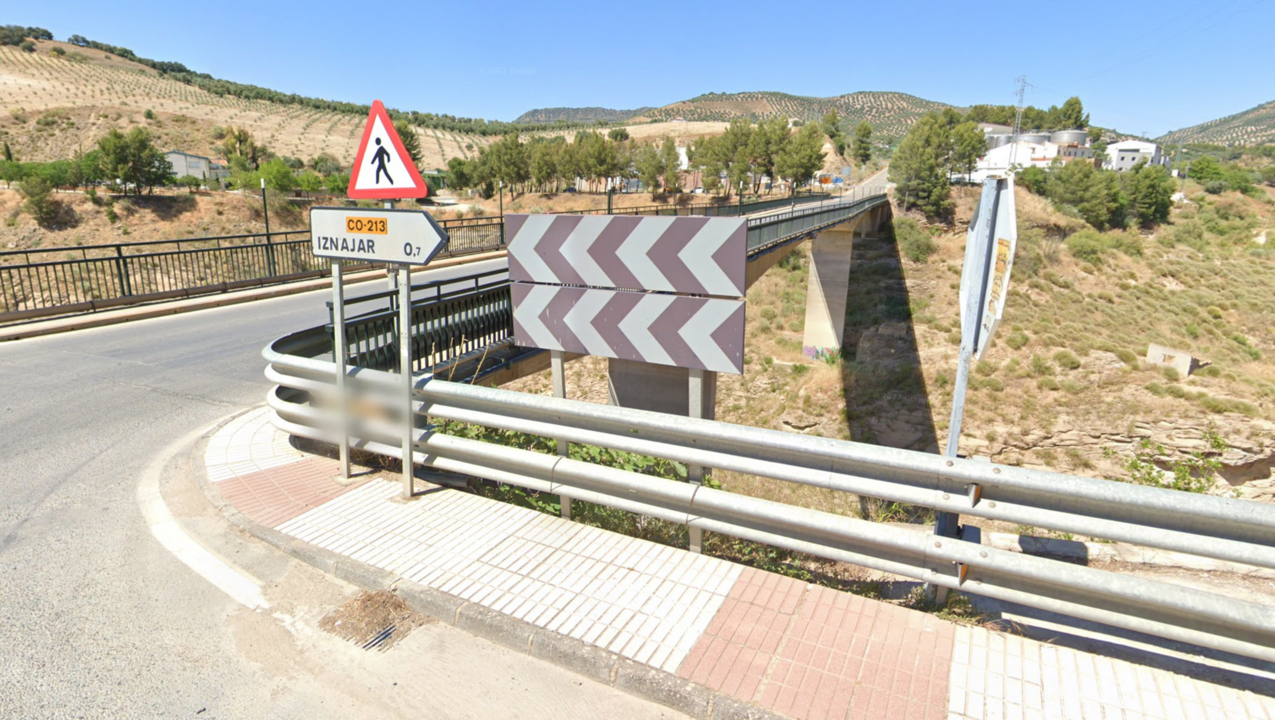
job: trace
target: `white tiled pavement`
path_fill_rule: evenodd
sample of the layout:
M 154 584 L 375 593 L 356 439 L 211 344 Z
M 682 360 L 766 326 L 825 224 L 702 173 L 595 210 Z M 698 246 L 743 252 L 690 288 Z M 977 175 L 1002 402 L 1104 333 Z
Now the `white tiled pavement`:
M 626 537 L 523 508 L 456 491 L 440 490 L 406 502 L 398 501 L 399 484 L 378 479 L 278 526 L 281 532 L 453 595 L 670 672 L 676 669 L 709 624 L 741 572 L 741 566 L 634 538 Z
M 949 720 L 1039 720 L 1043 718 L 1073 720 L 1275 720 L 1275 702 L 1271 698 L 1204 682 L 1163 670 L 975 627 L 957 626 L 950 678 Z
M 267 407 L 262 407 L 234 418 L 219 429 L 208 441 L 204 455 L 205 466 L 210 480 L 215 482 L 297 462 L 312 457 L 292 447 L 289 441 L 289 435 L 275 430 L 269 421 L 272 411 Z

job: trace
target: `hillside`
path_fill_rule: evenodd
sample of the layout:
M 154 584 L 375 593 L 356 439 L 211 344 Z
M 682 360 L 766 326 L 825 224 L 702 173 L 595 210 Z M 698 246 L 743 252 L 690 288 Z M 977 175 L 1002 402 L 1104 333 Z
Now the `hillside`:
M 513 122 L 521 124 L 566 122 L 571 123 L 592 123 L 597 121 L 614 122 L 619 122 L 643 113 L 651 109 L 646 107 L 629 110 L 620 110 L 598 107 L 571 108 L 567 107 L 557 107 L 535 109 L 525 112 Z
M 17 158 L 26 161 L 47 161 L 66 157 L 78 147 L 88 149 L 112 128 L 148 127 L 162 148 L 215 156 L 215 127 L 244 127 L 276 154 L 308 159 L 326 151 L 346 163 L 352 162 L 365 120 L 363 115 L 215 94 L 167 77 L 150 68 L 101 51 L 54 41 L 37 41 L 35 53 L 24 52 L 15 47 L 0 46 L 0 140 L 8 142 Z M 422 166 L 442 168 L 451 157 L 471 157 L 494 139 L 418 127 L 422 151 Z M 153 111 L 154 119 L 144 117 L 147 110 Z
M 1275 100 L 1263 104 L 1236 114 L 1170 132 L 1157 139 L 1160 143 L 1167 145 L 1198 143 L 1205 143 L 1225 145 L 1256 145 L 1270 143 L 1275 143 Z
M 744 92 L 731 94 L 711 93 L 648 111 L 632 120 L 672 120 L 678 117 L 688 121 L 698 120 L 727 121 L 740 117 L 755 120 L 781 116 L 807 121 L 819 119 L 830 110 L 835 110 L 849 127 L 865 119 L 873 125 L 876 140 L 896 140 L 902 137 L 914 121 L 927 112 L 941 109 L 947 105 L 902 93 L 888 92 L 859 92 L 825 98 L 806 97 L 777 92 Z

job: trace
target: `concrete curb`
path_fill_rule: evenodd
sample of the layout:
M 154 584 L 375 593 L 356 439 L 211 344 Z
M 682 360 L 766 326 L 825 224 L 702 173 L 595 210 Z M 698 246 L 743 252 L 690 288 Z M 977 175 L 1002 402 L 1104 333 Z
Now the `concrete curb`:
M 332 280 L 328 277 L 184 299 L 59 318 L 15 326 L 0 327 L 0 342 L 4 342 L 165 316 L 303 293 L 330 287 Z M 416 272 L 504 257 L 507 253 L 502 250 L 446 259 L 420 268 Z M 347 284 L 356 284 L 385 278 L 384 270 L 372 270 L 349 274 L 346 278 Z
M 605 685 L 660 704 L 699 720 L 788 720 L 788 716 L 781 715 L 578 640 L 405 579 L 362 562 L 351 560 L 256 523 L 231 506 L 209 479 L 201 458 L 208 439 L 242 411 L 226 418 L 194 445 L 197 482 L 210 502 L 237 528 L 320 570 L 366 590 L 391 589 L 416 611 L 476 636 L 580 674 Z

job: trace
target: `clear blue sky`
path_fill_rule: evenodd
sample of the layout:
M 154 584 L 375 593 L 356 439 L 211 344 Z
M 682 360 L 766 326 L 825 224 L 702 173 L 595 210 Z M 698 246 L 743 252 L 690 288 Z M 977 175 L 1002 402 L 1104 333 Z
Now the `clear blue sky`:
M 1275 100 L 1271 45 L 1275 0 L 1035 3 L 1006 6 L 998 18 L 986 9 L 997 4 L 898 1 L 873 3 L 733 2 L 382 3 L 284 2 L 238 4 L 133 0 L 126 2 L 10 3 L 0 23 L 48 27 L 59 40 L 73 34 L 129 48 L 143 57 L 177 61 L 215 76 L 289 92 L 363 103 L 379 98 L 392 107 L 508 121 L 535 107 L 590 106 L 625 108 L 662 105 L 710 91 L 774 90 L 821 97 L 863 90 L 899 91 L 950 104 L 1013 103 L 1014 78 L 1028 76 L 1028 103 L 1045 107 L 1079 94 L 1097 124 L 1152 136 Z

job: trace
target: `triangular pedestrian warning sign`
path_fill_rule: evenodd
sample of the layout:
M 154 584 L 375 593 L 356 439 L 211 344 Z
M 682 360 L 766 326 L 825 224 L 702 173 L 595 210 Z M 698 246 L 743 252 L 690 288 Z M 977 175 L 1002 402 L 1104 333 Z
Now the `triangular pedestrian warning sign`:
M 423 198 L 428 195 L 428 188 L 405 149 L 401 140 L 381 101 L 375 100 L 372 106 L 351 173 L 347 195 L 353 199 L 382 199 Z

